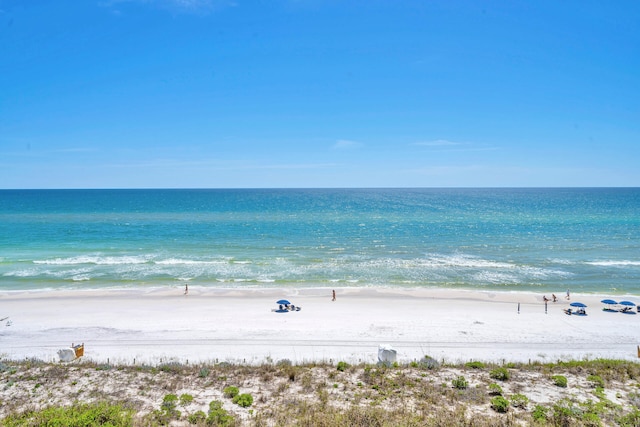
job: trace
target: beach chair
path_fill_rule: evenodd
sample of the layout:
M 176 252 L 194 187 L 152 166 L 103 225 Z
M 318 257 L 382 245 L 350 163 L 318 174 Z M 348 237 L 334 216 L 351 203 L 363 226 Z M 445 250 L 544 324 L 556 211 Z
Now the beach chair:
M 572 309 L 570 308 L 568 309 L 566 309 L 562 310 L 566 313 L 564 314 L 571 315 L 572 313 Z
M 74 351 L 76 358 L 78 358 L 84 356 L 84 343 L 80 344 L 82 345 L 73 345 L 72 343 L 72 349 L 73 347 Z

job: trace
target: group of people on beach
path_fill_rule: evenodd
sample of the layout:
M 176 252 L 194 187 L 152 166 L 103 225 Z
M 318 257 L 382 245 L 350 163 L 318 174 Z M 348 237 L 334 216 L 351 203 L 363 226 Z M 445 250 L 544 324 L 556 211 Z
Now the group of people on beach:
M 556 295 L 552 293 L 552 300 L 554 303 L 557 302 L 558 299 Z M 570 292 L 571 291 L 567 290 L 565 298 L 566 300 L 570 300 Z M 545 294 L 543 297 L 543 301 L 546 303 L 550 300 L 548 299 Z

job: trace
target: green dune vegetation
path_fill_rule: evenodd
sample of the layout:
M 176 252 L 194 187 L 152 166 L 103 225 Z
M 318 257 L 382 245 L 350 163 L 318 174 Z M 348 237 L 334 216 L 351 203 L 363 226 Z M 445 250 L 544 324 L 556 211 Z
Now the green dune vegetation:
M 351 365 L 343 361 L 297 365 L 285 360 L 277 362 L 269 360 L 258 366 L 228 363 L 193 364 L 168 362 L 155 366 L 98 364 L 85 361 L 63 364 L 29 360 L 20 361 L 4 360 L 0 361 L 0 425 L 5 426 L 203 426 L 518 426 L 640 426 L 640 364 L 635 362 L 603 359 L 551 363 L 495 364 L 478 361 L 450 364 L 426 357 L 405 365 Z

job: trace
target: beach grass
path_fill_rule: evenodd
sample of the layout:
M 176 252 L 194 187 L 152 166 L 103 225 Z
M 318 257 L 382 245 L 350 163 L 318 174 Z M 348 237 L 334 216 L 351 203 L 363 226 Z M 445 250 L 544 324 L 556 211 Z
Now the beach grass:
M 172 426 L 206 425 L 251 426 L 447 426 L 454 425 L 477 426 L 515 425 L 584 426 L 607 425 L 640 426 L 640 362 L 602 359 L 540 363 L 518 363 L 428 364 L 421 361 L 391 365 L 331 363 L 325 362 L 293 364 L 289 361 L 266 361 L 259 365 L 224 363 L 197 364 L 169 363 L 154 365 L 112 365 L 81 361 L 65 364 L 32 360 L 4 360 L 0 361 L 0 426 L 58 425 Z M 563 386 L 556 385 L 559 377 L 564 377 Z

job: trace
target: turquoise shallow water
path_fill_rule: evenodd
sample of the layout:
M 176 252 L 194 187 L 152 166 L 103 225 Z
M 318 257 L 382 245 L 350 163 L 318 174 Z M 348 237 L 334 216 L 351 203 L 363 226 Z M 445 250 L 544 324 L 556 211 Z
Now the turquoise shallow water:
M 192 286 L 223 287 L 336 287 L 359 286 L 428 287 L 534 291 L 563 293 L 568 288 L 575 292 L 614 294 L 640 294 L 640 188 L 609 189 L 337 189 L 217 190 L 0 190 L 0 291 L 28 289 L 128 288 L 175 285 L 188 281 Z

